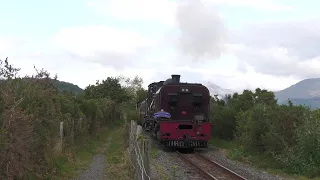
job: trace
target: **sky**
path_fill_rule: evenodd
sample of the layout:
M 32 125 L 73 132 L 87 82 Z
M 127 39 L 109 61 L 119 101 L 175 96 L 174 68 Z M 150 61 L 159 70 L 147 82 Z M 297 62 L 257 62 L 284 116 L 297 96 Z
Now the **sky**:
M 315 8 L 320 5 L 320 1 L 310 0 L 306 1 L 296 0 L 158 0 L 63 0 L 49 1 L 31 0 L 27 1 L 17 0 L 6 1 L 0 0 L 0 20 L 1 24 L 0 33 L 0 59 L 8 58 L 9 62 L 21 69 L 20 75 L 35 74 L 34 66 L 48 70 L 53 75 L 58 74 L 58 79 L 76 84 L 83 88 L 109 76 L 123 75 L 128 77 L 141 76 L 144 80 L 144 87 L 152 82 L 167 79 L 173 74 L 180 74 L 183 82 L 209 82 L 214 83 L 224 88 L 239 91 L 246 89 L 264 88 L 275 91 L 283 89 L 303 79 L 320 77 L 320 12 Z

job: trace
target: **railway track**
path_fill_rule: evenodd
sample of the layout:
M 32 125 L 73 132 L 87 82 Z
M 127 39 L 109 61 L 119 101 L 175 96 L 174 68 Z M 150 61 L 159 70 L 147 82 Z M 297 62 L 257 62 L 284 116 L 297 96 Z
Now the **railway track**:
M 206 179 L 211 180 L 246 180 L 246 179 L 236 173 L 225 167 L 216 162 L 215 162 L 196 152 L 192 154 L 183 154 L 177 151 L 176 152 L 180 157 L 198 170 Z

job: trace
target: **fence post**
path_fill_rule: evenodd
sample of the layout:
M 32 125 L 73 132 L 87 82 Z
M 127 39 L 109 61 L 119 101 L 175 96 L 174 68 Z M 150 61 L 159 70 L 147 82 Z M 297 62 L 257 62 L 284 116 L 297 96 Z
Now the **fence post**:
M 131 161 L 133 164 L 136 170 L 134 175 L 134 179 L 138 179 L 138 169 L 137 164 L 138 166 L 137 162 L 138 163 L 136 158 L 135 147 L 135 121 L 133 120 L 131 120 L 130 129 L 129 145 L 129 149 Z
M 63 148 L 63 126 L 64 122 L 60 122 L 60 147 L 59 151 L 61 152 Z
M 136 131 L 136 138 L 135 136 L 136 140 L 142 133 L 142 126 L 138 125 Z
M 79 121 L 79 129 L 82 130 L 82 118 L 80 116 Z
M 127 115 L 124 111 L 123 113 L 123 118 L 126 122 L 127 120 Z
M 134 179 L 135 179 L 142 180 L 140 179 L 148 180 L 150 176 L 150 157 L 151 143 L 150 139 L 143 139 L 140 137 L 142 133 L 142 126 L 138 125 L 136 121 L 132 120 L 130 125 L 130 130 L 128 130 L 130 134 L 129 139 L 129 154 L 131 161 L 134 165 L 136 170 L 134 175 Z
M 134 138 L 134 132 L 133 134 L 134 130 L 133 132 L 134 128 L 134 122 L 132 119 L 131 121 L 129 133 L 129 149 L 130 153 L 132 153 L 134 149 L 133 145 L 134 141 L 133 136 Z
M 137 145 L 137 149 L 138 153 L 136 157 L 135 158 L 137 162 L 136 164 L 137 170 L 137 179 L 141 180 L 143 178 L 141 174 L 143 174 L 143 170 L 140 166 L 142 166 L 142 162 L 141 161 L 142 157 L 140 157 L 139 158 L 140 154 L 142 156 L 141 147 L 141 141 L 142 143 L 141 139 L 138 139 L 142 132 L 142 127 L 138 125 L 136 126 L 136 130 L 134 138 L 135 138 L 134 141 Z M 135 123 L 136 125 L 136 120 Z M 140 165 L 139 164 L 140 162 Z
M 72 123 L 71 136 L 71 143 L 73 146 L 74 142 L 74 137 L 75 125 L 75 121 L 72 117 Z
M 151 143 L 149 139 L 144 139 L 142 145 L 143 145 L 142 147 L 143 159 L 143 163 L 146 173 L 144 173 L 144 179 L 148 179 L 149 176 L 150 178 L 150 155 Z

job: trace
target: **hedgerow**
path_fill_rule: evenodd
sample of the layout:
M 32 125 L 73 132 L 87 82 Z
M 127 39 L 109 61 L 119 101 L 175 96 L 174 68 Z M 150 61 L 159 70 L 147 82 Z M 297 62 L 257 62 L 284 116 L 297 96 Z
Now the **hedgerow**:
M 215 126 L 213 130 L 213 136 L 240 143 L 241 149 L 245 152 L 239 154 L 266 154 L 273 158 L 280 166 L 284 167 L 286 171 L 290 173 L 311 176 L 315 176 L 320 174 L 320 110 L 313 111 L 306 107 L 293 105 L 289 99 L 288 105 L 278 105 L 273 92 L 257 88 L 255 92 L 247 90 L 240 94 L 227 95 L 224 99 L 213 98 L 211 108 L 211 119 Z
M 12 67 L 6 58 L 5 62 L 0 60 L 0 121 L 1 125 L 0 134 L 0 179 L 26 179 L 31 176 L 41 179 L 46 174 L 54 170 L 54 157 L 66 149 L 71 148 L 77 143 L 80 143 L 94 135 L 102 127 L 106 126 L 122 119 L 122 111 L 121 106 L 128 101 L 134 98 L 129 92 L 128 88 L 121 85 L 121 79 L 108 77 L 105 81 L 99 82 L 86 88 L 84 93 L 78 95 L 68 92 L 62 92 L 54 86 L 56 77 L 51 78 L 49 73 L 44 70 L 36 70 L 36 74 L 32 76 L 27 76 L 22 78 L 17 75 L 20 69 Z M 60 142 L 59 131 L 60 121 L 64 123 L 63 138 L 62 147 Z

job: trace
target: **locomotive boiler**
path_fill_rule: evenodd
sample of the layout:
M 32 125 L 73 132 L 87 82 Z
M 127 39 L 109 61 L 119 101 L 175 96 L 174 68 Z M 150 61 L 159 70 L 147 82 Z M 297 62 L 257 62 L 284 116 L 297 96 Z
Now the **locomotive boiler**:
M 167 147 L 186 148 L 206 148 L 210 137 L 211 124 L 208 120 L 210 96 L 209 90 L 204 85 L 197 83 L 184 83 L 180 82 L 180 75 L 172 75 L 172 78 L 165 81 L 161 81 L 152 83 L 148 86 L 147 98 L 141 102 L 136 103 L 140 118 L 139 124 L 143 126 L 143 129 L 152 133 L 152 136 L 158 140 Z M 166 117 L 160 117 L 155 115 L 164 112 L 170 115 Z

